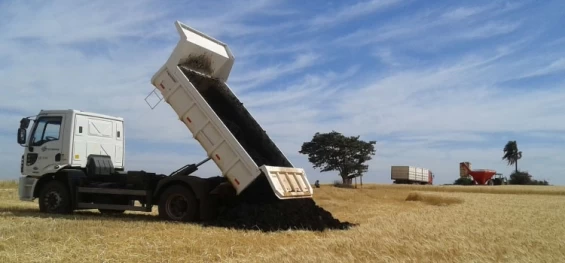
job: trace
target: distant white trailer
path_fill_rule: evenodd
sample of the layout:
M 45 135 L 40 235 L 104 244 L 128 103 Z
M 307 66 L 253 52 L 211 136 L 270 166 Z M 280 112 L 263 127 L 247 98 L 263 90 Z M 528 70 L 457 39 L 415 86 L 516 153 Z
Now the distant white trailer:
M 433 174 L 429 169 L 411 166 L 391 166 L 391 178 L 394 182 L 392 183 L 399 184 L 433 184 L 433 180 L 434 176 Z

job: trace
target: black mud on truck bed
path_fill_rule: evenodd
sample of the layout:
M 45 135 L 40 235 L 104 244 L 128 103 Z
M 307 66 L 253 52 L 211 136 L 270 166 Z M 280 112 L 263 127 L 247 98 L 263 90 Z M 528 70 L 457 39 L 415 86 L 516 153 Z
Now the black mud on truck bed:
M 303 229 L 320 231 L 327 229 L 346 229 L 353 225 L 348 222 L 341 222 L 333 217 L 331 213 L 316 204 L 313 199 L 301 199 L 280 201 L 274 194 L 265 176 L 260 176 L 243 192 L 231 206 L 224 209 L 215 220 L 206 223 L 207 225 L 228 227 L 238 229 L 252 229 L 266 231 L 272 231 L 288 229 Z M 284 167 L 293 167 L 288 160 L 258 123 L 247 110 L 240 101 L 222 81 L 199 74 L 191 69 L 206 73 L 211 71 L 204 60 L 197 63 L 192 60 L 189 64 L 178 65 L 182 72 L 195 87 L 258 166 L 266 165 Z M 204 58 L 197 57 L 196 60 Z
M 292 167 L 291 164 L 258 123 L 251 115 L 239 100 L 223 82 L 197 73 L 184 66 L 180 66 L 181 70 L 190 81 L 196 88 L 222 121 L 252 158 L 258 166 L 265 165 L 284 167 Z
M 205 60 L 205 58 L 197 57 L 184 64 L 179 66 L 184 74 L 200 93 L 224 124 L 230 131 L 258 166 L 266 165 L 284 167 L 293 167 L 291 164 L 259 124 L 251 115 L 243 105 L 243 104 L 222 81 L 198 73 L 193 70 L 201 72 L 210 72 L 206 62 L 194 62 L 194 60 Z M 270 203 L 279 200 L 274 194 L 267 180 L 264 176 L 260 176 L 241 193 L 240 198 L 245 199 L 247 203 Z

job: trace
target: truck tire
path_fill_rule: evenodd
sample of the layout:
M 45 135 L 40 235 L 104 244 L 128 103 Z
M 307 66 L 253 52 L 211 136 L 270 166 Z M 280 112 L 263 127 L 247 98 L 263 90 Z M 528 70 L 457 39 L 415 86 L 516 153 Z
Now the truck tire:
M 66 214 L 72 211 L 71 207 L 71 203 L 69 191 L 65 184 L 61 182 L 56 180 L 52 180 L 43 186 L 40 191 L 39 198 L 39 206 L 40 212 L 47 213 Z
M 160 217 L 166 220 L 188 222 L 196 221 L 198 214 L 198 202 L 193 192 L 190 188 L 180 185 L 174 185 L 167 188 L 161 195 L 159 199 L 158 209 Z

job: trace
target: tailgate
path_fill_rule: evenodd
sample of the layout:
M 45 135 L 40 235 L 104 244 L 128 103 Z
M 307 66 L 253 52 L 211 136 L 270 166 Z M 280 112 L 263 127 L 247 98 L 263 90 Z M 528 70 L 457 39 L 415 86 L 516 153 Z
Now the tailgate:
M 308 198 L 312 198 L 313 193 L 313 189 L 308 181 L 304 170 L 300 168 L 277 167 L 264 165 L 260 167 L 261 170 L 267 178 L 274 192 L 279 199 Z

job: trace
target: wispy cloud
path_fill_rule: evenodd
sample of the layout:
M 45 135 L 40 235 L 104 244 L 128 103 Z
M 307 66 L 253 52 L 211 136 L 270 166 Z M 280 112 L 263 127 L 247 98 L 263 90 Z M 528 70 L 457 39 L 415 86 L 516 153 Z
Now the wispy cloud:
M 465 39 L 478 39 L 491 37 L 499 35 L 506 34 L 510 33 L 514 31 L 519 27 L 519 23 L 514 22 L 512 23 L 501 22 L 503 23 L 495 22 L 492 22 L 485 24 L 471 30 L 467 32 L 462 33 L 460 36 Z
M 503 16 L 514 9 L 495 3 L 482 6 L 472 6 L 426 9 L 407 16 L 396 17 L 374 26 L 364 27 L 343 36 L 336 38 L 333 43 L 341 45 L 357 47 L 376 44 L 380 45 L 392 43 L 396 45 L 427 48 L 431 45 L 443 47 L 454 43 L 452 41 L 475 40 L 510 33 L 516 30 L 521 24 L 513 18 L 507 18 Z
M 563 58 L 559 58 L 554 61 L 550 62 L 550 64 L 546 66 L 523 76 L 521 77 L 530 77 L 541 76 L 560 72 L 565 71 L 565 58 L 561 57 Z
M 448 11 L 447 11 L 440 15 L 440 17 L 445 19 L 454 21 L 457 20 L 461 20 L 469 18 L 479 14 L 492 8 L 492 5 L 488 6 L 477 6 L 471 7 L 467 6 L 457 7 Z
M 281 63 L 255 69 L 250 69 L 241 75 L 232 77 L 229 81 L 240 91 L 246 91 L 257 86 L 279 78 L 288 74 L 296 73 L 314 65 L 314 64 L 322 62 L 317 54 L 309 53 L 305 54 L 300 54 L 293 58 L 291 62 L 283 64 Z
M 175 138 L 188 143 L 194 143 L 191 137 L 171 111 L 163 106 L 151 111 L 144 101 L 145 96 L 151 91 L 150 78 L 167 58 L 178 39 L 172 20 L 164 18 L 174 13 L 174 8 L 162 8 L 158 2 L 145 0 L 134 3 L 123 3 L 112 5 L 103 2 L 56 1 L 37 6 L 34 19 L 28 10 L 34 10 L 27 4 L 4 4 L 2 11 L 12 15 L 0 27 L 4 33 L 0 38 L 0 55 L 8 65 L 0 68 L 0 78 L 13 80 L 1 91 L 2 106 L 19 110 L 29 116 L 39 110 L 28 105 L 39 105 L 43 108 L 73 108 L 126 117 L 126 128 L 134 130 L 127 135 L 133 139 L 168 140 Z M 278 3 L 274 1 L 252 1 L 243 6 L 228 5 L 223 8 L 196 5 L 195 9 L 223 10 L 221 17 L 217 20 L 198 14 L 205 26 L 214 26 L 208 22 L 216 21 L 226 29 L 225 25 L 235 26 L 230 21 L 258 13 L 270 16 L 274 13 L 263 10 Z M 301 55 L 290 65 L 278 65 L 289 72 L 295 71 L 294 67 L 305 66 L 312 57 Z M 157 124 L 145 120 L 160 118 L 166 122 Z M 225 35 L 227 33 L 211 30 L 211 34 Z M 177 127 L 163 130 L 162 126 Z M 128 15 L 123 15 L 124 10 L 128 10 Z M 273 77 L 265 76 L 266 80 Z
M 143 35 L 147 30 L 148 23 L 155 22 L 164 16 L 166 9 L 160 8 L 154 2 L 145 0 L 131 2 L 119 8 L 112 8 L 109 1 L 78 1 L 53 1 L 48 3 L 40 4 L 30 2 L 12 3 L 5 2 L 2 6 L 2 13 L 7 14 L 7 19 L 0 25 L 0 29 L 3 33 L 2 39 L 21 40 L 23 44 L 31 40 L 36 44 L 44 43 L 53 45 L 68 44 L 78 44 L 96 41 L 102 41 L 115 42 L 121 39 Z M 132 16 L 124 16 L 124 12 L 132 13 Z
M 309 21 L 310 26 L 319 27 L 324 27 L 345 22 L 365 16 L 373 14 L 376 12 L 383 10 L 401 3 L 401 0 L 366 0 L 368 1 L 363 1 L 352 4 L 349 3 L 345 5 L 337 7 L 337 11 L 332 11 L 318 15 Z
M 201 31 L 216 37 L 231 38 L 236 38 L 259 34 L 275 34 L 281 30 L 291 28 L 297 24 L 294 22 L 289 22 L 284 18 L 297 13 L 291 9 L 286 8 L 281 0 L 267 1 L 269 0 L 257 0 L 225 1 L 224 0 L 205 3 L 191 2 L 189 5 L 191 10 L 186 14 L 179 14 L 179 19 L 197 28 Z M 261 19 L 259 24 L 256 20 Z

